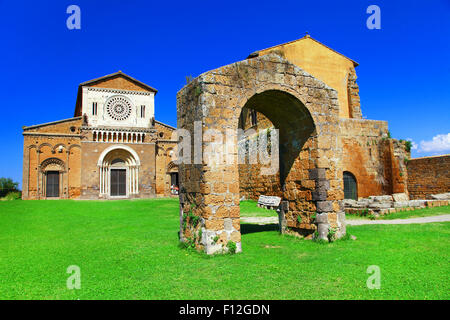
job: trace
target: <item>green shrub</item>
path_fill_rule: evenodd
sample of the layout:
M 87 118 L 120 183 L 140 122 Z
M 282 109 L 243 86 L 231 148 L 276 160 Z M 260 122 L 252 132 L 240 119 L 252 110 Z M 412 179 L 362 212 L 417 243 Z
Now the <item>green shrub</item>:
M 4 200 L 17 200 L 21 199 L 21 192 L 19 191 L 15 191 L 13 192 L 9 192 L 4 198 Z
M 232 241 L 228 241 L 227 246 L 229 253 L 233 254 L 236 253 L 236 249 L 237 249 L 236 243 Z
M 405 146 L 405 150 L 408 152 L 410 152 L 412 147 L 412 141 L 407 140 L 407 141 L 404 142 Z
M 329 227 L 327 236 L 329 241 L 330 242 L 334 242 L 332 241 L 336 240 L 336 234 L 338 229 L 336 228 Z

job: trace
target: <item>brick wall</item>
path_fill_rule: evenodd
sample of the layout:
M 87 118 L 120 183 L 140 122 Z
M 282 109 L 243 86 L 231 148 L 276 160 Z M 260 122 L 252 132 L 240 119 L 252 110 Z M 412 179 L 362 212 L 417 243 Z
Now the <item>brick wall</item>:
M 444 156 L 429 157 L 413 159 L 409 160 L 407 164 L 408 176 L 408 189 L 411 199 L 425 199 L 429 198 L 431 194 L 436 194 L 450 192 L 450 155 L 442 155 Z
M 406 150 L 405 143 L 397 140 L 388 138 L 388 131 L 387 122 L 361 119 L 344 119 L 340 118 L 340 140 L 343 150 L 343 171 L 350 171 L 357 179 L 358 197 L 367 197 L 373 195 L 379 195 L 406 192 L 406 186 L 407 172 L 404 162 L 404 158 L 409 158 L 409 154 Z
M 24 127 L 23 164 L 23 172 L 22 199 L 41 199 L 46 197 L 45 188 L 45 176 L 42 171 L 41 164 L 48 159 L 59 159 L 64 165 L 61 172 L 60 189 L 60 198 L 77 198 L 80 194 L 80 179 L 81 170 L 80 168 L 81 150 L 80 146 L 81 136 L 79 132 L 82 120 L 79 116 L 78 118 L 68 119 L 52 123 L 28 127 Z

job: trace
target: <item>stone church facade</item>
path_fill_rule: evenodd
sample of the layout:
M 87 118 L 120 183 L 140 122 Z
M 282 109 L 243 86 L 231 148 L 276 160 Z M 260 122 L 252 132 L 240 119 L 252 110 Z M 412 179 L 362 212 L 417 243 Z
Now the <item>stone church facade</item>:
M 23 149 L 23 199 L 108 199 L 141 198 L 172 195 L 178 182 L 178 169 L 174 162 L 177 140 L 173 135 L 175 128 L 155 120 L 154 115 L 155 106 L 154 101 L 157 90 L 119 71 L 119 72 L 79 84 L 74 117 L 69 119 L 23 127 L 24 144 Z

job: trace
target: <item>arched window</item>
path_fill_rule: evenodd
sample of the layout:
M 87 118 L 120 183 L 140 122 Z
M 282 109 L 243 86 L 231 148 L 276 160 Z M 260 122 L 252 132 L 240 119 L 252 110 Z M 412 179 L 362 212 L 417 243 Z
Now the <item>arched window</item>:
M 358 199 L 357 186 L 357 182 L 355 176 L 351 173 L 347 171 L 346 170 L 343 174 L 344 184 L 344 198 L 347 199 L 352 199 L 356 200 Z

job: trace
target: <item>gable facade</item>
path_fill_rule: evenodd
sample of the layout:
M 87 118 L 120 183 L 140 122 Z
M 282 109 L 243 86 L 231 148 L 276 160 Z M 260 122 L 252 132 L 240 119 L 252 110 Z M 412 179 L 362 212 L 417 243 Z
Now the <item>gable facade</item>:
M 353 91 L 358 88 L 354 88 L 356 83 L 356 75 L 355 68 L 359 64 L 307 35 L 301 39 L 258 51 L 249 56 L 262 56 L 271 53 L 277 53 L 281 55 L 289 61 L 301 68 L 316 78 L 321 80 L 338 92 L 339 112 L 340 118 L 361 118 L 361 113 L 359 109 L 359 100 L 355 102 Z
M 157 90 L 119 71 L 118 73 L 85 82 L 79 86 L 74 118 L 25 127 L 23 129 L 24 140 L 23 173 L 23 199 L 44 199 L 48 198 L 79 199 L 105 199 L 142 198 L 171 195 L 174 188 L 170 185 L 177 173 L 177 167 L 168 167 L 167 155 L 156 151 L 163 145 L 166 150 L 176 147 L 176 141 L 172 139 L 173 127 L 155 121 L 154 100 Z M 159 168 L 160 164 L 166 167 Z

